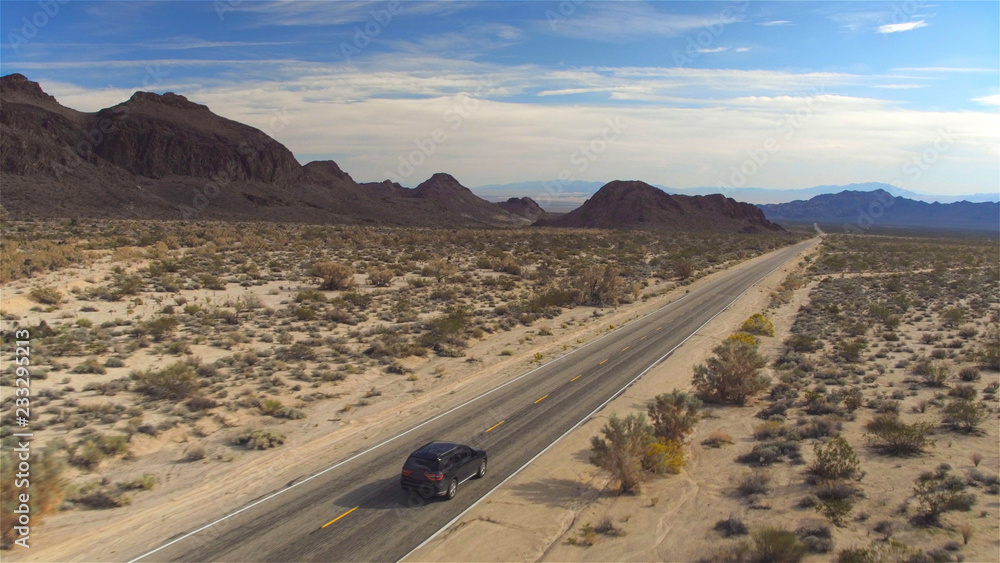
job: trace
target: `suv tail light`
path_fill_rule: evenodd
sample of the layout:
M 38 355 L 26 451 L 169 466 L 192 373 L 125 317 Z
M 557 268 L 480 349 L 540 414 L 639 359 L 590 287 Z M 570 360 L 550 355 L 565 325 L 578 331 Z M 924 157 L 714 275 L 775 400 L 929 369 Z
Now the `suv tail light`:
M 402 475 L 405 476 L 409 476 L 411 473 L 412 475 L 412 470 L 408 469 L 403 469 L 402 471 Z
M 426 473 L 425 475 L 429 480 L 434 481 L 441 481 L 444 477 L 443 473 Z

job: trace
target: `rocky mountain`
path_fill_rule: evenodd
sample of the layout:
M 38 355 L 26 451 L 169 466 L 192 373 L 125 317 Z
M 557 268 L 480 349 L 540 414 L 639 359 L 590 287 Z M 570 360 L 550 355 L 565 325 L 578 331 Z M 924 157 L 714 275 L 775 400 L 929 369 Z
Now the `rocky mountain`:
M 535 201 L 528 197 L 511 197 L 506 201 L 497 203 L 499 206 L 512 214 L 529 220 L 533 222 L 542 219 L 548 218 L 548 214 Z
M 93 113 L 80 112 L 63 106 L 39 86 L 19 73 L 0 77 L 0 180 L 4 186 L 0 206 L 18 215 L 153 218 L 219 218 L 322 222 L 374 223 L 423 226 L 509 226 L 531 222 L 476 196 L 451 176 L 437 175 L 412 191 L 390 181 L 358 184 L 333 161 L 312 162 L 302 167 L 288 149 L 258 129 L 214 114 L 209 108 L 172 93 L 136 92 L 128 101 Z
M 508 212 L 502 207 L 495 203 L 489 202 L 477 196 L 470 190 L 461 184 L 451 175 L 444 173 L 436 173 L 430 178 L 413 189 L 407 195 L 411 198 L 416 198 L 433 203 L 439 213 L 449 214 L 485 223 L 504 224 L 525 224 L 530 222 Z
M 865 191 L 848 191 L 838 193 L 819 195 L 808 200 L 802 200 L 781 204 L 771 204 L 759 205 L 769 220 L 779 222 L 818 223 L 841 227 L 868 228 L 872 226 L 882 226 L 962 230 L 983 230 L 1000 232 L 1000 203 L 982 202 L 928 203 L 895 196 L 885 190 Z
M 562 227 L 621 229 L 641 229 L 683 231 L 697 231 L 754 232 L 783 231 L 782 227 L 768 221 L 760 210 L 751 204 L 741 203 L 721 195 L 696 196 L 670 195 L 655 187 L 640 181 L 613 181 L 604 186 L 580 207 L 558 218 L 537 223 L 542 225 Z

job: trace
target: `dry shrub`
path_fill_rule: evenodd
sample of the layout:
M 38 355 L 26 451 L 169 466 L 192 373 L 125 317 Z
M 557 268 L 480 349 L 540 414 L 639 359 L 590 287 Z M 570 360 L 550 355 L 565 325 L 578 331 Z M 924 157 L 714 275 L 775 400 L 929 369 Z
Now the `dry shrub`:
M 766 389 L 770 383 L 770 379 L 757 373 L 766 365 L 766 358 L 759 354 L 756 348 L 743 342 L 728 340 L 713 349 L 715 355 L 707 360 L 705 364 L 696 366 L 693 383 L 706 400 L 716 402 L 744 404 L 752 397 Z
M 345 290 L 350 289 L 356 286 L 353 269 L 346 265 L 331 261 L 326 261 L 315 264 L 313 271 L 314 275 L 322 279 L 320 289 L 327 290 Z
M 621 494 L 637 492 L 643 476 L 643 467 L 642 463 L 650 445 L 654 440 L 652 429 L 647 423 L 644 415 L 640 413 L 622 418 L 612 415 L 602 429 L 603 438 L 594 435 L 591 440 L 591 463 L 610 472 L 613 478 L 620 483 Z
M 0 489 L 0 545 L 5 549 L 12 547 L 19 534 L 13 529 L 19 525 L 18 519 L 19 514 L 15 512 L 21 506 L 20 495 L 27 492 L 29 496 L 28 508 L 30 512 L 31 524 L 38 525 L 49 515 L 57 512 L 65 494 L 66 481 L 63 476 L 64 464 L 57 454 L 56 448 L 49 447 L 32 456 L 30 472 L 30 486 L 27 491 L 18 486 L 18 459 L 13 451 L 7 450 L 0 458 L 0 481 L 3 485 Z
M 870 444 L 892 455 L 911 455 L 921 453 L 932 443 L 927 436 L 933 427 L 931 423 L 924 422 L 904 423 L 897 415 L 889 414 L 878 414 L 864 426 L 866 431 L 865 437 Z

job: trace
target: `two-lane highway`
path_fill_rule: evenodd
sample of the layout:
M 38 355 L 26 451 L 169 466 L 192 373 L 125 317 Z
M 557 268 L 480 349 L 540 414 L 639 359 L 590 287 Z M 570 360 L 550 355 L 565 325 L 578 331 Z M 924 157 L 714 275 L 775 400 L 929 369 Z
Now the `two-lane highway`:
M 345 461 L 331 460 L 331 468 L 295 483 L 217 521 L 200 526 L 139 557 L 145 561 L 397 561 L 600 408 L 686 340 L 753 285 L 814 242 L 808 241 L 774 252 L 745 267 L 725 273 L 691 293 L 579 349 L 512 380 Z M 490 470 L 484 478 L 463 482 L 454 501 L 415 501 L 399 488 L 399 471 L 408 453 L 432 439 L 464 442 L 488 450 Z

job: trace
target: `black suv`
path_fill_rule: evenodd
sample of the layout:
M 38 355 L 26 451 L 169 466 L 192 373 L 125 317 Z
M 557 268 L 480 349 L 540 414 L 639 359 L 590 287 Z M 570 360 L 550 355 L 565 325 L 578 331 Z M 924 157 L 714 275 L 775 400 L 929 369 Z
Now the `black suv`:
M 473 477 L 482 478 L 487 472 L 487 456 L 484 450 L 456 443 L 434 441 L 426 444 L 415 451 L 408 457 L 402 469 L 401 484 L 404 490 L 417 493 L 424 497 L 443 496 L 450 500 L 455 496 L 459 484 Z

